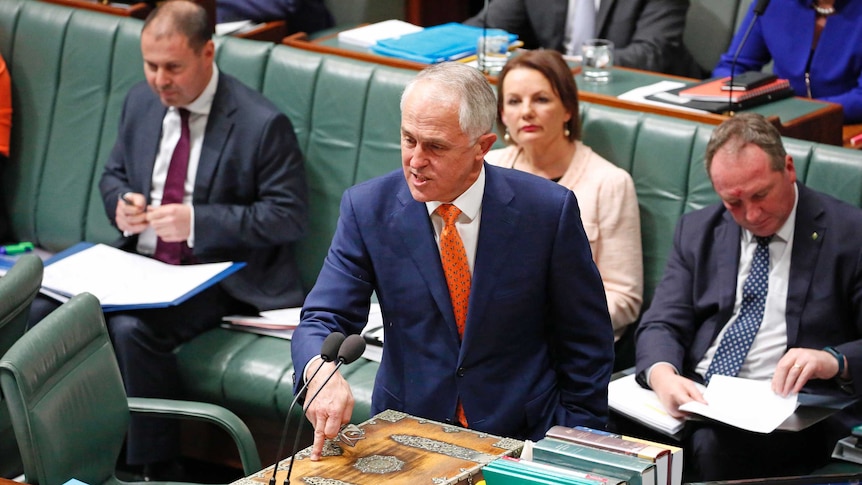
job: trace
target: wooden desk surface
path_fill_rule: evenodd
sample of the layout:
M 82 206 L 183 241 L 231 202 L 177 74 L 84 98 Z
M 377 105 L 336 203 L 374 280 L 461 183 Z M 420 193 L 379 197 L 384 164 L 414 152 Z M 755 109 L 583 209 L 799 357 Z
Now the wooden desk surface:
M 1 477 L 0 478 L 0 485 L 26 485 L 21 482 L 17 482 L 12 480 Z
M 792 97 L 751 108 L 749 111 L 760 113 L 772 121 L 783 136 L 839 146 L 849 146 L 849 138 L 862 131 L 862 124 L 852 128 L 843 128 L 843 111 L 841 105 L 798 97 Z M 694 79 L 676 77 L 664 74 L 620 67 L 615 67 L 612 82 L 604 85 L 587 84 L 578 75 L 579 98 L 586 102 L 684 119 L 716 126 L 726 119 L 726 115 L 685 111 L 670 106 L 660 106 L 618 99 L 619 95 L 632 89 L 665 80 L 678 80 L 691 83 L 699 81 Z M 322 53 L 333 54 L 400 68 L 422 70 L 427 64 L 379 55 L 366 49 L 340 45 L 335 34 L 311 40 L 303 32 L 284 38 L 283 43 L 290 46 Z M 489 81 L 496 83 L 495 77 L 489 77 Z

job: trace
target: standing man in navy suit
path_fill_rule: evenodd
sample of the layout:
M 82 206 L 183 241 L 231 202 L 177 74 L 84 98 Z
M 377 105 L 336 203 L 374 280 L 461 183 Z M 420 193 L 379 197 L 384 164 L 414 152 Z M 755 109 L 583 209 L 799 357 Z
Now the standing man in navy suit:
M 246 262 L 246 267 L 180 305 L 164 309 L 108 313 L 107 322 L 129 396 L 180 398 L 182 389 L 173 352 L 178 345 L 217 325 L 223 315 L 301 305 L 303 294 L 294 255 L 294 243 L 304 234 L 307 216 L 307 192 L 302 159 L 290 120 L 269 101 L 234 78 L 219 71 L 214 62 L 215 49 L 204 9 L 190 1 L 167 1 L 147 18 L 140 36 L 146 82 L 131 88 L 123 107 L 117 139 L 99 184 L 108 216 L 123 233 L 123 248 L 159 258 L 164 243 L 181 245 L 180 264 L 226 261 Z M 145 465 L 146 479 L 177 479 L 173 460 L 178 453 L 178 430 L 172 421 L 134 418 L 131 424 L 127 450 L 129 463 Z M 179 174 L 177 202 L 168 199 L 174 155 L 186 138 L 188 169 Z
M 777 129 L 760 115 L 741 113 L 723 123 L 714 131 L 706 149 L 706 169 L 721 203 L 684 215 L 678 223 L 674 243 L 663 278 L 636 333 L 638 381 L 654 390 L 670 415 L 683 416 L 678 406 L 690 401 L 705 401 L 694 382 L 703 382 L 712 373 L 753 379 L 770 380 L 773 391 L 781 395 L 802 391 L 835 395 L 851 394 L 860 389 L 862 370 L 862 231 L 862 210 L 799 184 L 792 157 L 786 153 Z M 827 460 L 836 441 L 862 420 L 859 406 L 853 406 L 823 422 L 796 433 L 776 432 L 764 435 L 706 422 L 689 422 L 685 445 L 686 481 L 716 480 L 809 473 Z M 765 294 L 751 341 L 736 339 L 741 364 L 737 371 L 729 372 L 721 364 L 733 346 L 723 344 L 735 325 L 751 320 L 748 300 L 758 300 L 748 283 L 749 274 L 757 273 L 757 250 L 763 245 L 762 259 L 767 265 L 760 285 Z
M 613 361 L 613 335 L 602 284 L 592 258 L 573 192 L 557 184 L 519 171 L 488 166 L 483 159 L 495 140 L 496 98 L 490 86 L 478 70 L 459 63 L 445 63 L 427 68 L 409 83 L 402 96 L 401 148 L 403 169 L 350 188 L 342 198 L 337 228 L 321 273 L 304 306 L 302 321 L 292 337 L 292 352 L 299 385 L 317 369 L 322 341 L 331 331 L 357 335 L 366 323 L 372 293 L 376 293 L 384 316 L 384 350 L 372 397 L 372 413 L 391 409 L 442 422 L 459 423 L 473 429 L 508 437 L 538 439 L 553 425 L 605 427 L 607 415 L 607 389 Z M 337 373 L 305 412 L 316 431 L 311 459 L 319 459 L 325 438 L 332 438 L 351 417 L 353 399 L 348 383 Z M 450 203 L 461 212 L 454 224 L 464 249 L 470 288 L 464 324 L 459 324 L 443 265 L 440 241 L 447 227 L 437 209 Z M 316 393 L 333 363 L 327 363 L 308 386 L 308 396 Z

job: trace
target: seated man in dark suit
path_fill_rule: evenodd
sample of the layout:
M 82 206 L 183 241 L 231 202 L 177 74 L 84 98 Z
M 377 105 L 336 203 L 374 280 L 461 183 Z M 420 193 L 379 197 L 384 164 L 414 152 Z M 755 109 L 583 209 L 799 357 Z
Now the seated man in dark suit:
M 860 388 L 862 369 L 862 223 L 861 209 L 812 190 L 798 182 L 792 157 L 786 153 L 777 129 L 760 115 L 742 113 L 725 121 L 714 131 L 706 149 L 706 169 L 721 203 L 684 215 L 679 222 L 663 279 L 636 333 L 638 381 L 654 390 L 670 415 L 681 417 L 680 404 L 705 400 L 694 383 L 707 381 L 716 374 L 771 381 L 772 390 L 781 395 L 802 391 L 843 394 Z M 687 481 L 807 474 L 825 463 L 836 440 L 848 434 L 850 427 L 862 422 L 861 406 L 856 405 L 800 432 L 753 433 L 710 422 L 689 422 L 684 440 Z
M 166 1 L 147 18 L 141 32 L 141 48 L 146 81 L 132 87 L 125 99 L 117 137 L 99 184 L 108 217 L 125 236 L 117 243 L 124 249 L 146 255 L 174 265 L 226 261 L 246 262 L 241 270 L 175 307 L 107 313 L 106 319 L 128 396 L 142 397 L 181 398 L 183 389 L 174 353 L 175 347 L 218 325 L 223 315 L 301 305 L 303 297 L 293 246 L 304 233 L 307 221 L 307 192 L 302 158 L 290 120 L 263 96 L 217 68 L 214 62 L 215 50 L 205 9 L 187 0 Z M 144 465 L 144 478 L 176 480 L 179 430 L 176 421 L 133 417 L 127 443 L 127 462 L 132 465 Z M 30 321 L 36 321 L 49 310 L 41 299 Z
M 553 425 L 604 427 L 607 419 L 607 387 L 613 363 L 613 333 L 602 283 L 591 254 L 573 192 L 557 184 L 534 175 L 484 164 L 484 157 L 495 140 L 496 96 L 480 71 L 460 63 L 443 63 L 425 69 L 408 84 L 402 96 L 401 152 L 403 169 L 353 187 L 344 193 L 337 229 L 316 284 L 305 301 L 301 323 L 292 336 L 292 353 L 298 388 L 317 368 L 322 341 L 331 333 L 359 334 L 366 322 L 372 293 L 377 293 L 384 320 L 384 349 L 372 396 L 372 414 L 389 409 L 507 437 L 538 439 Z M 348 383 L 337 373 L 305 411 L 315 429 L 312 459 L 318 459 L 326 437 L 332 438 L 351 417 L 353 400 Z M 308 396 L 314 396 L 332 367 L 331 361 L 309 383 Z
M 544 48 L 556 50 L 565 54 L 580 55 L 582 42 L 589 38 L 601 38 L 611 40 L 615 46 L 614 65 L 673 74 L 695 76 L 700 74 L 692 58 L 683 45 L 682 38 L 689 0 L 495 0 L 489 3 L 488 8 L 464 22 L 470 25 L 504 29 L 519 36 L 528 49 Z

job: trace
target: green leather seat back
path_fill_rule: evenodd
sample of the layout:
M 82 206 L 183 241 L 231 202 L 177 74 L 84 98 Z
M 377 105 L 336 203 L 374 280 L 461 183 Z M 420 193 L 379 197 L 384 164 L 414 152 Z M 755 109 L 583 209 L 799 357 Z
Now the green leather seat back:
M 8 272 L 0 278 L 0 356 L 4 355 L 7 350 L 24 334 L 29 314 L 30 305 L 41 286 L 43 267 L 41 259 L 33 253 L 22 256 Z M 19 454 L 12 428 L 8 408 L 0 391 L 0 476 L 16 476 L 23 471 Z
M 113 50 L 106 62 L 110 70 L 108 83 L 104 88 L 105 101 L 102 125 L 98 137 L 98 150 L 93 161 L 94 172 L 89 194 L 85 222 L 85 240 L 107 242 L 116 239 L 119 235 L 115 227 L 108 221 L 98 185 L 105 164 L 116 139 L 119 120 L 126 95 L 131 87 L 144 79 L 142 55 L 140 49 L 140 33 L 142 22 L 132 19 L 124 19 L 114 32 L 113 43 Z
M 327 252 L 337 221 L 341 196 L 347 188 L 359 182 L 395 169 L 400 166 L 400 111 L 398 104 L 401 90 L 416 73 L 332 56 L 323 58 L 318 55 L 285 46 L 275 46 L 266 71 L 263 93 L 290 117 L 305 157 L 310 197 L 310 222 L 308 234 L 299 244 L 298 255 L 302 278 L 306 291 L 312 287 Z
M 123 442 L 129 419 L 129 411 L 122 381 L 98 300 L 90 294 L 80 294 L 52 313 L 18 340 L 0 361 L 0 384 L 9 404 L 9 409 L 20 446 L 27 481 L 44 485 L 62 485 L 72 476 L 89 484 L 100 484 L 111 478 Z
M 36 201 L 36 235 L 42 246 L 55 251 L 74 244 L 84 239 L 85 224 L 92 188 L 99 183 L 102 165 L 99 161 L 101 134 L 104 126 L 116 126 L 116 121 L 105 117 L 110 92 L 112 67 L 113 62 L 122 62 L 125 70 L 141 69 L 140 64 L 136 65 L 129 59 L 115 58 L 113 54 L 114 39 L 123 17 L 99 15 L 82 10 L 74 13 L 67 24 L 65 34 L 59 46 L 48 46 L 47 51 L 59 53 L 58 74 L 51 126 L 48 133 L 47 146 Z M 91 223 L 101 222 L 103 227 L 109 225 L 103 209 L 100 217 L 96 217 Z

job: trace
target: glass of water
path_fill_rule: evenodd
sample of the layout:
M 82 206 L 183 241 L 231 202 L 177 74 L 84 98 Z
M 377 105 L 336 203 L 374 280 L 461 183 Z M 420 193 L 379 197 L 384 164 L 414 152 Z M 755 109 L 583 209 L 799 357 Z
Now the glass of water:
M 609 83 L 612 77 L 612 68 L 614 64 L 614 46 L 613 42 L 605 39 L 589 39 L 582 44 L 582 56 L 583 76 L 585 81 L 597 83 Z
M 481 35 L 478 37 L 477 50 L 477 58 L 478 68 L 483 72 L 490 75 L 494 75 L 499 74 L 509 57 L 509 39 L 508 35 L 494 35 L 489 32 L 487 35 Z

